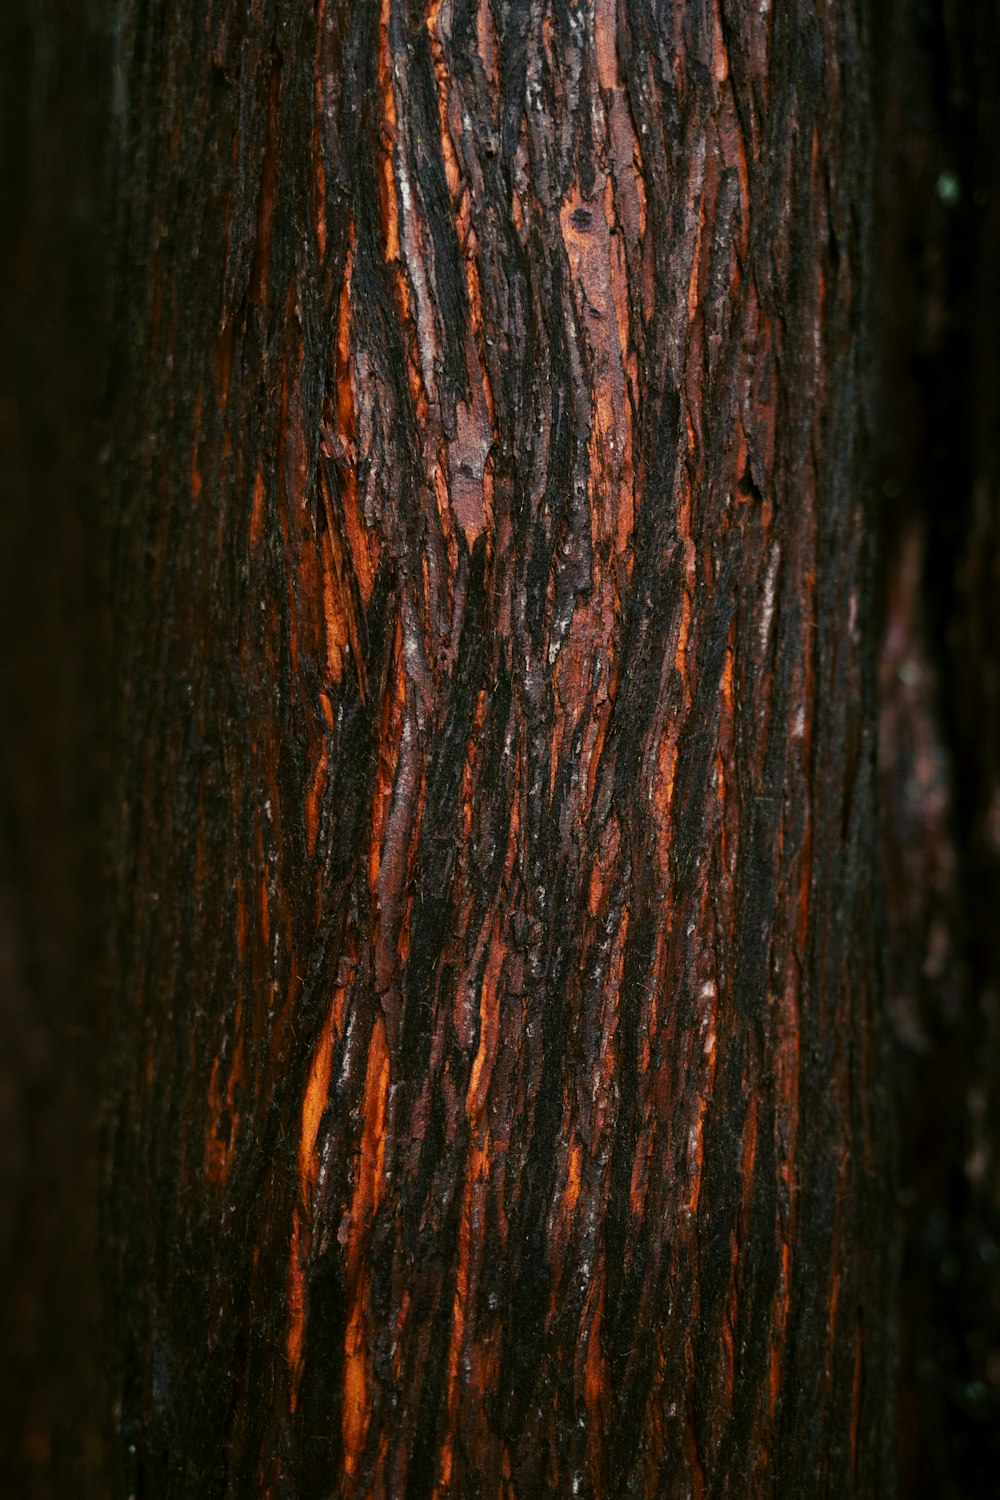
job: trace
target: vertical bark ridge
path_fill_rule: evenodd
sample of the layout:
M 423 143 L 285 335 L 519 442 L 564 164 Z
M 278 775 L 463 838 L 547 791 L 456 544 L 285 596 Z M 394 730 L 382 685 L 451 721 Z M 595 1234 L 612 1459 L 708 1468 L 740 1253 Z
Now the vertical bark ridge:
M 328 1496 L 887 1493 L 891 1353 L 879 1001 L 872 894 L 872 728 L 867 520 L 860 490 L 867 121 L 863 16 L 848 0 L 789 7 L 382 0 L 381 6 L 217 1 L 193 31 L 169 10 L 124 13 L 121 151 L 131 175 L 121 296 L 130 312 L 119 413 L 121 732 L 131 752 L 122 831 L 122 1046 L 109 1205 L 123 1346 L 120 1431 L 131 1493 Z

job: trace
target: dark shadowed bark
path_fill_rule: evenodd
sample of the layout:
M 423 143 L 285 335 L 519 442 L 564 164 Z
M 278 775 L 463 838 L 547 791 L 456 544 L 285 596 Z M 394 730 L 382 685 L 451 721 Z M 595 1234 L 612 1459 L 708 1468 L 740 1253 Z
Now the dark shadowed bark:
M 873 615 L 864 473 L 870 157 L 867 42 L 856 0 L 745 4 L 361 3 L 220 0 L 202 7 L 124 5 L 117 68 L 120 275 L 114 435 L 117 730 L 126 768 L 120 790 L 118 1056 L 105 1209 L 121 1492 L 145 1496 L 885 1496 L 892 1492 L 893 1239 L 875 884 Z

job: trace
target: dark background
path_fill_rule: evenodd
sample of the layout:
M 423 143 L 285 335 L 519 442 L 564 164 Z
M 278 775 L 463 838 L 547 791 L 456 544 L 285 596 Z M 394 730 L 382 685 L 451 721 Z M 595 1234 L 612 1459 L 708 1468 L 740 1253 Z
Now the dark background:
M 1000 1495 L 1000 590 L 1000 123 L 994 103 L 1000 69 L 1000 16 L 993 0 L 888 0 L 872 8 L 874 233 L 870 403 L 871 502 L 881 538 L 881 747 L 885 989 L 897 1043 L 893 1078 L 899 1113 L 899 1270 L 899 1303 L 898 1436 L 903 1497 Z M 113 379 L 116 206 L 127 192 L 128 164 L 115 156 L 117 6 L 103 0 L 8 0 L 0 9 L 0 1357 L 0 1486 L 11 1496 L 101 1496 L 109 1493 L 98 1261 L 102 1109 L 101 1064 L 114 1023 L 106 1000 L 113 972 L 103 854 L 112 750 L 103 726 L 111 672 L 108 584 L 114 540 L 105 512 L 105 394 Z

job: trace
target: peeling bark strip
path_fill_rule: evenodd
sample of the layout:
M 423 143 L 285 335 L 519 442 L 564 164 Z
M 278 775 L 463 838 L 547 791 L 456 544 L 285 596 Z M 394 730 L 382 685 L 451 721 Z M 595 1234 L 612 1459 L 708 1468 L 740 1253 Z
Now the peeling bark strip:
M 122 302 L 118 444 L 120 727 L 129 758 L 121 836 L 121 1061 L 107 1207 L 117 1325 L 122 1490 L 146 1496 L 883 1496 L 891 1493 L 891 1241 L 873 887 L 873 723 L 866 522 L 860 481 L 868 149 L 865 39 L 856 0 L 596 4 L 222 0 L 196 11 L 126 6 L 121 42 Z

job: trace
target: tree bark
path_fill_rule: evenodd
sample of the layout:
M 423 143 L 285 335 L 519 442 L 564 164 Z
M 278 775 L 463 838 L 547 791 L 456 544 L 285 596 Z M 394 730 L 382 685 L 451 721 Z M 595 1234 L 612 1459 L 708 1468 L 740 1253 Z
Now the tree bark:
M 125 7 L 118 44 L 120 259 L 115 450 L 117 731 L 120 749 L 118 1049 L 104 1214 L 116 1361 L 119 1490 L 139 1496 L 891 1495 L 894 1242 L 875 884 L 873 592 L 865 456 L 870 121 L 865 13 L 854 0 L 764 4 L 361 3 L 218 0 L 192 18 L 179 7 Z

